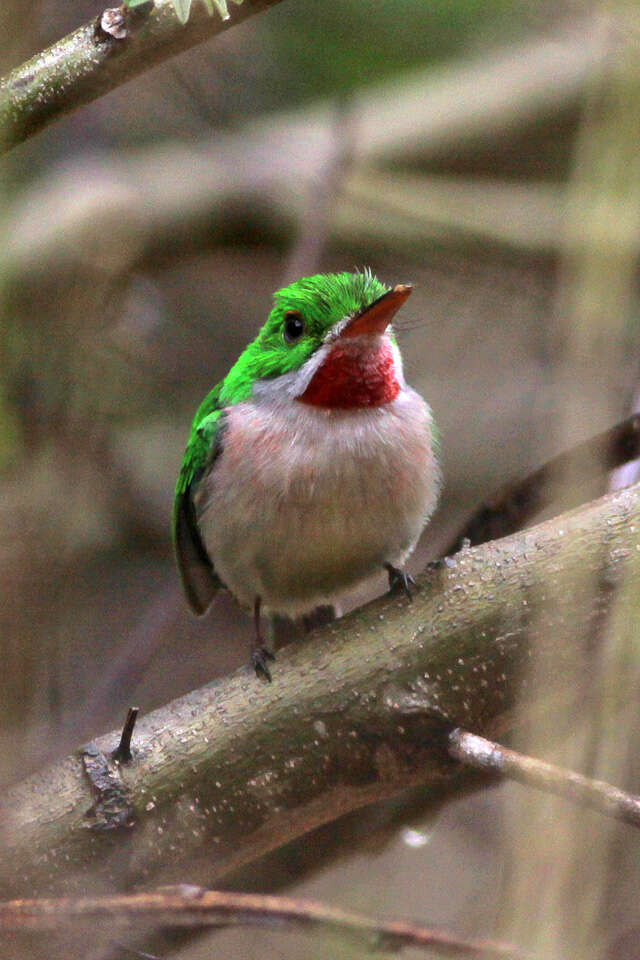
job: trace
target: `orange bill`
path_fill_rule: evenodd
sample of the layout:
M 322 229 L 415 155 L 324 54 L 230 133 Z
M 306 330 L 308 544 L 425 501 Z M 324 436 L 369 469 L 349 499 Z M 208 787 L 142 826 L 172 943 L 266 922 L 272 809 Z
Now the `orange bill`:
M 411 284 L 399 284 L 381 296 L 362 312 L 351 319 L 340 333 L 342 337 L 353 337 L 368 334 L 383 333 L 397 312 L 411 294 L 413 288 Z

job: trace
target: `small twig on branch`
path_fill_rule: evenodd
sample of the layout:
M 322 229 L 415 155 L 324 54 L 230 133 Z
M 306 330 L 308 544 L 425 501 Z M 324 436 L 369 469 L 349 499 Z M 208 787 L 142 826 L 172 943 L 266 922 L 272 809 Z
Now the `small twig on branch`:
M 383 922 L 358 913 L 353 913 L 312 901 L 280 896 L 213 891 L 186 884 L 146 893 L 98 897 L 8 901 L 0 904 L 0 930 L 4 932 L 55 930 L 73 924 L 87 924 L 102 920 L 124 927 L 201 927 L 235 925 L 283 926 L 287 928 L 339 934 L 353 942 L 377 950 L 397 951 L 404 947 L 435 949 L 445 957 L 523 958 L 523 952 L 508 943 L 490 940 L 463 939 L 442 930 L 399 921 Z
M 640 828 L 640 797 L 629 794 L 604 781 L 591 779 L 577 773 L 517 752 L 457 727 L 449 736 L 449 753 L 458 761 L 474 768 L 495 773 L 549 793 L 560 796 L 580 805 L 588 807 L 614 819 Z
M 124 724 L 120 741 L 117 748 L 113 751 L 112 758 L 118 763 L 126 763 L 130 762 L 132 758 L 131 747 L 131 741 L 133 732 L 139 711 L 139 707 L 130 707 Z

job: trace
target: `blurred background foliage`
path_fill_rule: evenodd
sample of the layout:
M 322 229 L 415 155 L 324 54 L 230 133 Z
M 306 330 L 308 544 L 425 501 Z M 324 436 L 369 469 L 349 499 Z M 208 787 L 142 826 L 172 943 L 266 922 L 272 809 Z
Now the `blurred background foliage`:
M 633 4 L 486 0 L 289 0 L 72 114 L 4 157 L 0 165 L 2 322 L 0 408 L 0 630 L 4 667 L 0 680 L 1 778 L 20 776 L 104 729 L 118 725 L 133 701 L 146 711 L 244 662 L 250 623 L 224 595 L 204 622 L 192 621 L 179 594 L 168 532 L 173 485 L 193 410 L 265 319 L 273 290 L 298 274 L 368 265 L 387 283 L 413 281 L 417 287 L 398 324 L 408 377 L 431 402 L 443 435 L 445 486 L 442 506 L 413 563 L 435 556 L 460 518 L 489 490 L 627 414 L 638 397 L 638 294 L 640 66 L 637 11 Z M 433 826 L 420 796 L 359 816 L 269 860 L 252 880 L 262 890 L 296 882 L 296 890 L 384 915 L 411 914 L 476 934 L 501 929 L 523 823 L 502 816 L 502 808 L 521 810 L 522 790 L 506 787 L 456 800 Z M 591 945 L 581 956 L 636 958 L 640 919 L 635 894 L 640 860 L 619 826 L 601 856 L 599 903 L 590 919 Z M 88 0 L 6 0 L 0 9 L 0 67 L 3 72 L 101 11 Z M 242 957 L 327 956 L 327 945 L 236 933 L 223 933 L 208 949 Z M 545 814 L 556 832 L 573 813 L 555 801 Z M 534 877 L 553 867 L 532 845 L 528 863 Z M 622 786 L 640 789 L 632 764 L 619 771 Z M 554 734 L 565 749 L 570 725 L 565 717 Z M 208 956 L 199 943 L 184 947 L 184 957 Z M 520 876 L 520 902 L 536 899 Z M 551 759 L 555 736 L 548 731 L 542 752 Z M 553 909 L 538 923 L 555 930 Z M 591 814 L 575 843 L 584 845 Z

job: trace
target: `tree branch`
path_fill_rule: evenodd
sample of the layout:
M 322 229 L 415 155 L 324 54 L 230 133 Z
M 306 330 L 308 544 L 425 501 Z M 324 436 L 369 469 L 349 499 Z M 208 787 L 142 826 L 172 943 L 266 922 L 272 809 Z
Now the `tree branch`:
M 629 590 L 640 587 L 640 488 L 634 486 L 509 538 L 461 552 L 450 567 L 422 575 L 413 604 L 386 595 L 280 652 L 272 686 L 262 686 L 248 668 L 191 693 L 140 720 L 132 744 L 133 761 L 122 768 L 110 757 L 121 735 L 114 732 L 6 792 L 0 812 L 0 837 L 5 854 L 0 860 L 0 882 L 9 896 L 55 889 L 86 891 L 87 868 L 111 885 L 174 878 L 187 857 L 191 879 L 209 882 L 339 815 L 412 786 L 441 787 L 461 774 L 447 748 L 452 724 L 488 734 L 510 727 L 527 659 L 534 644 L 541 671 L 547 663 L 549 678 L 539 688 L 547 696 L 580 697 L 580 689 L 563 690 L 564 665 L 589 667 L 593 654 L 588 648 L 589 631 L 614 601 L 612 586 L 625 578 Z M 86 766 L 99 774 L 100 796 Z M 113 817 L 105 798 L 115 800 Z
M 153 66 L 223 31 L 280 0 L 244 0 L 239 7 L 236 0 L 231 7 L 229 19 L 223 20 L 217 13 L 209 17 L 203 4 L 195 4 L 188 22 L 184 27 L 176 15 L 172 0 L 156 0 L 144 6 L 124 11 L 124 31 L 107 32 L 103 27 L 104 14 L 81 27 L 17 68 L 0 82 L 0 151 L 7 151 L 65 113 L 88 103 Z
M 640 827 L 640 798 L 619 789 L 604 781 L 591 779 L 580 774 L 522 754 L 467 731 L 457 728 L 450 734 L 449 747 L 452 758 L 471 767 L 500 775 L 549 793 L 560 796 L 586 807 L 594 809 L 603 814 L 636 827 Z
M 515 533 L 556 502 L 560 491 L 570 499 L 581 494 L 575 482 L 567 484 L 567 480 L 575 481 L 579 477 L 581 485 L 603 481 L 605 474 L 635 460 L 640 454 L 640 413 L 635 413 L 614 426 L 559 454 L 528 475 L 504 486 L 476 509 L 452 539 L 445 551 L 445 555 L 455 554 L 465 542 L 475 545 Z
M 182 239 L 206 213 L 207 223 L 223 222 L 241 202 L 243 223 L 268 207 L 279 231 L 293 231 L 306 211 L 301 200 L 335 155 L 334 106 L 317 102 L 298 111 L 274 114 L 265 120 L 247 123 L 237 133 L 216 132 L 193 147 L 170 145 L 99 155 L 65 163 L 63 171 L 51 171 L 15 199 L 4 215 L 2 244 L 3 266 L 12 275 L 58 271 L 73 263 L 116 264 L 123 269 L 160 235 L 164 244 L 177 228 Z M 488 202 L 488 186 L 455 178 L 425 177 L 418 190 L 425 201 L 420 213 L 409 216 L 392 215 L 379 209 L 387 190 L 382 190 L 374 166 L 417 155 L 424 163 L 458 151 L 478 138 L 487 140 L 549 110 L 565 108 L 581 94 L 595 71 L 607 68 L 607 39 L 592 20 L 584 20 L 573 32 L 515 46 L 490 58 L 412 73 L 390 86 L 366 88 L 352 95 L 349 108 L 353 123 L 348 150 L 354 164 L 343 185 L 341 202 L 329 234 L 348 239 L 366 236 L 369 242 L 421 244 L 433 231 L 433 216 L 440 225 L 507 242 L 520 242 L 534 220 L 541 249 L 556 249 L 559 230 L 556 220 L 560 200 L 554 187 L 499 184 L 501 203 L 509 193 L 508 209 L 496 234 L 496 192 Z M 386 170 L 384 183 L 403 187 L 399 173 Z M 0 118 L 9 93 L 0 80 Z M 458 215 L 461 193 L 466 197 L 464 219 Z M 205 20 L 210 29 L 223 23 L 215 16 Z M 376 199 L 376 206 L 363 202 L 363 191 Z M 20 108 L 26 123 L 31 106 L 26 102 Z M 239 15 L 233 7 L 233 23 Z
M 0 930 L 6 933 L 68 929 L 69 925 L 94 926 L 107 920 L 111 936 L 114 928 L 146 929 L 150 927 L 199 928 L 235 925 L 283 926 L 288 929 L 337 934 L 349 942 L 375 950 L 395 951 L 405 947 L 428 949 L 447 957 L 519 958 L 524 954 L 512 945 L 490 940 L 463 939 L 442 930 L 424 927 L 410 922 L 382 921 L 312 901 L 289 897 L 207 890 L 187 884 L 139 894 L 44 900 L 17 900 L 0 903 Z

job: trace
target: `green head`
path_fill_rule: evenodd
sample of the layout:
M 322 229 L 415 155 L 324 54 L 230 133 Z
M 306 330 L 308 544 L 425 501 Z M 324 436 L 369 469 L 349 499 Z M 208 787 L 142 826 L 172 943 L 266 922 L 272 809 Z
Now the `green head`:
M 274 307 L 257 337 L 245 350 L 222 383 L 218 399 L 221 406 L 248 399 L 258 381 L 268 381 L 302 370 L 322 348 L 326 352 L 328 342 L 337 337 L 359 318 L 362 326 L 365 315 L 385 314 L 384 330 L 410 291 L 409 287 L 397 287 L 392 290 L 385 286 L 368 270 L 354 273 L 320 274 L 298 280 L 274 295 Z

